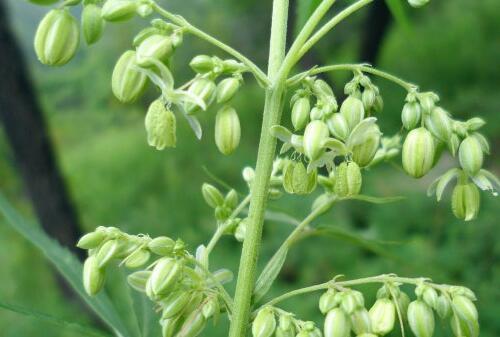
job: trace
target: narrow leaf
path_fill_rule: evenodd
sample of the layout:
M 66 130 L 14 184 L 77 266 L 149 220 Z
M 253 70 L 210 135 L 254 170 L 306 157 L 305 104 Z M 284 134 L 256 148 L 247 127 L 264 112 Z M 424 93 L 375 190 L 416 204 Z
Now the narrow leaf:
M 266 265 L 259 277 L 256 283 L 254 293 L 254 300 L 259 301 L 269 290 L 277 277 L 283 266 L 287 256 L 288 248 L 284 246 L 282 246 L 269 261 Z
M 376 204 L 384 204 L 396 202 L 400 201 L 405 199 L 405 197 L 398 196 L 394 197 L 377 197 L 365 195 L 357 195 L 355 196 L 351 196 L 344 199 L 356 200 L 363 201 Z

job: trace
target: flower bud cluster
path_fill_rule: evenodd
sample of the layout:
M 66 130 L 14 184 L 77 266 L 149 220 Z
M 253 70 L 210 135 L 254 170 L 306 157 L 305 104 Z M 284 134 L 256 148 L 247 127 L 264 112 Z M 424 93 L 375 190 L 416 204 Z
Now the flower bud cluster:
M 162 328 L 163 337 L 170 337 L 180 332 L 183 336 L 196 336 L 200 334 L 209 318 L 220 313 L 222 309 L 218 293 L 214 287 L 212 277 L 223 283 L 227 278 L 227 272 L 223 270 L 210 277 L 196 265 L 190 266 L 191 257 L 185 249 L 184 243 L 179 240 L 175 241 L 168 237 L 158 237 L 153 239 L 148 236 L 142 235 L 133 236 L 122 232 L 114 227 L 98 227 L 95 231 L 85 235 L 79 240 L 77 247 L 88 250 L 89 256 L 84 263 L 83 278 L 85 290 L 90 295 L 95 295 L 103 288 L 107 268 L 114 260 L 130 269 L 137 269 L 127 276 L 128 284 L 134 289 L 145 294 L 154 303 L 157 310 L 161 312 L 160 324 Z
M 321 331 L 313 321 L 303 321 L 298 319 L 292 314 L 273 307 L 265 307 L 258 311 L 256 316 L 252 324 L 252 337 L 269 337 L 273 336 L 280 337 L 322 337 L 323 335 Z
M 202 194 L 205 201 L 210 207 L 214 209 L 214 214 L 216 219 L 220 222 L 222 222 L 228 219 L 238 204 L 238 195 L 236 191 L 232 189 L 224 196 L 218 188 L 205 182 L 202 186 Z

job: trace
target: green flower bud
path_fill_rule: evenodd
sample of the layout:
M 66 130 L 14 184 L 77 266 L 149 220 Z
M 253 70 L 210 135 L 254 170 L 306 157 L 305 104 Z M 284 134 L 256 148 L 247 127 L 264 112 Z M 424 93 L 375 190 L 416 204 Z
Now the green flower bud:
M 270 337 L 274 334 L 276 327 L 276 321 L 273 310 L 269 306 L 259 311 L 257 315 L 252 324 L 252 333 L 253 337 Z
M 217 103 L 225 103 L 231 100 L 239 89 L 241 85 L 241 79 L 234 77 L 230 77 L 223 80 L 217 85 L 216 94 L 216 99 Z
M 150 59 L 155 59 L 164 62 L 173 54 L 174 48 L 171 37 L 166 35 L 158 34 L 153 34 L 142 41 L 136 50 L 136 61 L 138 65 L 146 67 L 152 65 Z
M 162 236 L 156 238 L 152 240 L 148 243 L 148 249 L 155 254 L 162 256 L 166 256 L 172 254 L 175 245 L 175 241 L 168 237 Z
M 458 316 L 459 315 L 454 314 L 450 320 L 450 324 L 453 332 L 456 337 L 478 337 L 480 329 L 478 321 L 465 321 Z
M 436 308 L 437 305 L 438 295 L 435 289 L 429 286 L 427 286 L 423 292 L 422 297 L 423 301 L 429 306 L 432 308 Z
M 434 333 L 435 323 L 434 315 L 431 308 L 424 302 L 420 300 L 416 300 L 411 303 L 408 308 L 408 322 L 411 330 L 416 337 L 432 337 L 433 333 Z
M 291 330 L 284 330 L 280 327 L 276 328 L 275 337 L 296 337 L 295 331 L 293 329 Z
M 82 237 L 78 242 L 76 246 L 79 248 L 84 249 L 93 249 L 98 247 L 107 237 L 107 236 L 105 232 L 100 230 L 95 231 L 87 234 Z
M 364 307 L 364 299 L 363 294 L 357 291 L 349 290 L 344 292 L 341 304 L 341 308 L 343 309 L 345 313 L 349 315 L 351 314 L 356 310 L 360 308 Z
M 238 202 L 238 196 L 237 192 L 233 189 L 231 189 L 227 194 L 225 198 L 224 199 L 224 204 L 228 207 L 232 209 L 233 209 L 237 206 Z
M 174 317 L 176 318 L 168 319 L 164 319 L 160 320 L 160 322 L 162 329 L 162 337 L 174 337 L 176 331 L 179 324 L 180 318 L 181 317 Z
M 204 328 L 206 324 L 206 319 L 202 314 L 201 310 L 195 310 L 188 315 L 179 331 L 178 335 L 185 337 L 194 337 L 200 334 Z
M 312 172 L 308 173 L 303 163 L 301 162 L 290 161 L 285 167 L 283 177 L 283 186 L 286 191 L 291 194 L 299 194 L 299 195 L 311 193 L 315 188 L 317 183 L 317 170 L 313 170 Z
M 469 221 L 475 219 L 479 213 L 480 203 L 480 194 L 478 189 L 475 184 L 471 183 L 461 184 L 456 185 L 453 191 L 452 196 L 452 210 L 454 214 L 457 218 L 465 221 Z
M 204 101 L 208 107 L 215 99 L 217 86 L 212 80 L 205 78 L 198 78 L 191 84 L 188 90 L 193 95 L 198 97 Z M 194 114 L 200 111 L 202 109 L 198 105 L 189 102 L 185 104 L 185 109 L 188 114 Z
M 423 111 L 422 112 L 429 115 L 435 106 L 435 103 L 439 101 L 439 96 L 436 94 L 432 92 L 427 92 L 419 94 L 419 100 Z
M 486 124 L 485 120 L 482 120 L 484 119 L 477 117 L 475 117 L 468 120 L 467 120 L 465 124 L 468 131 L 476 131 Z
M 145 18 L 153 13 L 153 9 L 151 4 L 147 3 L 142 3 L 144 4 L 139 4 L 136 11 L 138 15 L 142 17 L 143 18 Z
M 402 121 L 403 125 L 407 130 L 411 130 L 415 128 L 420 123 L 422 112 L 421 113 L 421 108 L 418 102 L 414 101 L 413 102 L 409 102 L 404 105 L 402 112 Z
M 322 120 L 325 115 L 324 111 L 323 110 L 320 106 L 317 105 L 311 109 L 309 116 L 311 121 L 318 120 Z
M 436 308 L 435 308 L 437 313 L 441 319 L 445 319 L 449 317 L 451 314 L 451 303 L 447 296 L 441 295 L 440 295 L 437 300 L 436 304 Z
M 207 73 L 213 70 L 213 69 L 215 65 L 213 58 L 209 56 L 205 55 L 196 55 L 192 60 L 189 65 L 195 72 L 200 73 Z
M 362 100 L 365 111 L 368 111 L 372 109 L 375 104 L 377 95 L 376 91 L 372 88 L 367 88 L 363 91 L 362 96 Z
M 222 62 L 222 71 L 226 73 L 231 73 L 242 72 L 247 70 L 247 68 L 244 64 L 233 59 L 227 59 Z
M 89 45 L 93 44 L 98 41 L 101 37 L 104 29 L 104 21 L 101 16 L 101 8 L 94 4 L 89 4 L 84 7 L 82 14 L 82 27 L 83 35 L 87 44 Z
M 408 174 L 416 178 L 419 178 L 423 176 L 432 168 L 435 154 L 435 145 L 433 137 L 430 132 L 423 128 L 418 128 L 409 132 L 403 145 L 402 155 L 403 167 Z
M 130 0 L 107 0 L 102 9 L 102 16 L 106 21 L 115 22 L 123 21 L 127 20 L 131 18 L 135 15 L 137 7 L 137 2 Z
M 377 125 L 373 125 L 374 132 L 370 132 L 370 136 L 367 137 L 366 141 L 360 144 L 353 147 L 352 150 L 352 157 L 353 161 L 357 163 L 360 167 L 364 167 L 370 164 L 374 158 L 380 145 L 381 134 Z
M 351 323 L 352 329 L 356 335 L 359 335 L 365 333 L 369 333 L 372 331 L 371 324 L 371 319 L 368 312 L 365 308 L 361 308 L 354 311 L 351 315 Z
M 358 165 L 354 162 L 343 162 L 337 167 L 335 175 L 335 183 L 334 190 L 337 195 L 341 197 L 353 196 L 359 194 L 362 184 L 362 177 L 360 169 Z
M 293 331 L 293 326 L 292 315 L 284 314 L 279 316 L 279 328 L 283 330 L 284 331 Z
M 335 138 L 345 141 L 349 135 L 350 132 L 349 127 L 346 120 L 342 114 L 338 113 L 334 113 L 330 118 L 328 118 L 326 122 L 330 132 Z
M 339 301 L 338 297 L 335 296 L 336 294 L 335 290 L 329 288 L 326 292 L 321 295 L 319 302 L 319 308 L 322 314 L 325 314 L 339 305 Z
M 242 220 L 238 225 L 235 231 L 235 233 L 234 235 L 236 240 L 240 242 L 243 242 L 246 237 L 247 227 L 247 222 L 246 220 Z
M 334 94 L 332 89 L 328 83 L 323 80 L 319 79 L 318 79 L 314 81 L 312 89 L 314 93 L 318 98 L 322 99 L 330 97 L 334 97 Z
M 83 268 L 83 283 L 85 291 L 91 296 L 96 295 L 102 288 L 104 284 L 105 278 L 105 274 L 104 270 L 99 267 L 98 262 L 95 256 L 91 256 L 86 259 Z
M 460 319 L 466 322 L 472 322 L 478 320 L 478 313 L 476 308 L 473 302 L 468 298 L 464 296 L 455 296 L 452 301 L 452 305 L 455 313 Z
M 461 286 L 453 286 L 449 287 L 449 292 L 453 297 L 458 296 L 464 296 L 468 298 L 472 301 L 476 301 L 477 300 L 476 296 L 473 291 L 468 288 Z
M 349 320 L 343 310 L 339 308 L 334 309 L 329 311 L 325 319 L 324 328 L 324 337 L 346 337 L 350 336 L 350 331 L 351 329 Z
M 394 303 L 390 299 L 386 298 L 382 298 L 377 300 L 374 304 L 369 311 L 369 314 L 372 326 L 372 332 L 378 335 L 382 336 L 388 334 L 394 328 L 395 318 L 395 312 L 396 312 Z
M 324 122 L 318 120 L 314 120 L 307 125 L 304 132 L 303 146 L 305 155 L 312 161 L 318 159 L 324 152 L 323 142 L 328 138 L 329 132 L 328 128 Z
M 202 186 L 202 194 L 205 201 L 210 207 L 215 208 L 224 204 L 224 198 L 221 192 L 214 186 L 210 184 L 206 183 L 205 182 Z
M 430 0 L 408 0 L 408 3 L 413 7 L 417 8 L 422 7 L 427 4 Z
M 41 63 L 52 66 L 61 66 L 69 62 L 74 56 L 77 50 L 79 43 L 79 30 L 77 21 L 70 13 L 68 9 L 54 9 L 47 13 L 40 23 L 37 29 L 34 41 L 34 46 L 37 56 Z
M 483 151 L 480 143 L 477 138 L 473 136 L 469 136 L 462 141 L 459 148 L 459 158 L 460 164 L 464 171 L 471 175 L 475 175 L 481 168 L 483 164 Z
M 112 89 L 113 93 L 118 100 L 124 103 L 129 103 L 133 102 L 143 93 L 147 83 L 147 76 L 136 69 L 136 52 L 131 50 L 125 52 L 118 60 L 113 71 L 112 78 Z
M 292 108 L 291 117 L 292 123 L 295 130 L 301 130 L 306 127 L 306 126 L 309 121 L 309 115 L 311 111 L 310 102 L 309 98 L 305 97 L 301 97 L 295 101 Z
M 169 294 L 166 298 L 161 300 L 159 304 L 160 304 L 162 312 L 162 319 L 166 319 L 173 318 L 184 310 L 188 304 L 191 299 L 192 295 L 191 293 L 183 290 L 181 291 L 176 291 Z
M 141 292 L 145 292 L 147 283 L 150 277 L 152 272 L 150 271 L 138 271 L 131 274 L 127 277 L 127 281 L 130 286 L 134 289 Z
M 217 112 L 215 124 L 215 142 L 220 152 L 225 155 L 229 155 L 235 151 L 239 144 L 241 136 L 241 128 L 239 118 L 237 113 L 235 109 L 230 106 L 225 106 Z
M 96 257 L 97 262 L 99 268 L 103 268 L 106 265 L 114 258 L 115 258 L 119 251 L 120 245 L 118 241 L 118 240 L 113 239 L 106 242 L 101 246 L 97 252 Z
M 399 307 L 403 319 L 406 319 L 407 314 L 407 310 L 410 303 L 410 299 L 408 295 L 406 293 L 402 292 L 401 292 L 398 297 L 397 299 L 397 303 Z
M 216 298 L 211 298 L 203 305 L 202 312 L 203 316 L 208 319 L 209 318 L 220 312 L 219 303 Z
M 144 249 L 138 249 L 128 256 L 124 261 L 126 267 L 131 269 L 140 267 L 147 263 L 150 257 L 150 252 Z
M 161 258 L 155 266 L 152 272 L 150 279 L 151 285 L 151 289 L 154 294 L 164 294 L 172 288 L 179 278 L 181 274 L 182 267 L 182 263 L 177 260 L 169 258 Z
M 146 115 L 145 122 L 145 126 L 147 133 L 147 140 L 149 145 L 156 148 L 158 150 L 162 150 L 167 147 L 176 147 L 176 118 L 174 114 L 171 110 L 166 108 L 165 103 L 160 99 L 156 99 L 150 106 Z
M 450 138 L 452 134 L 453 128 L 453 124 L 448 112 L 443 109 L 439 107 L 434 107 L 430 115 L 426 120 L 426 125 L 431 132 L 432 132 L 434 136 L 444 142 L 447 142 Z
M 351 130 L 364 119 L 365 114 L 365 110 L 363 104 L 361 100 L 353 96 L 349 96 L 343 103 L 340 109 L 340 112 L 346 120 L 347 124 Z

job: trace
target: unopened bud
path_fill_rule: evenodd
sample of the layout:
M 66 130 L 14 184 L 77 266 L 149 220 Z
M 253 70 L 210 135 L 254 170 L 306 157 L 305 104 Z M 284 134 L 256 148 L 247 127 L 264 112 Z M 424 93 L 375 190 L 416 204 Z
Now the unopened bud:
M 337 168 L 335 174 L 335 183 L 334 190 L 337 195 L 341 197 L 353 196 L 359 194 L 362 184 L 362 177 L 360 169 L 358 165 L 354 162 L 342 162 Z
M 367 88 L 363 91 L 362 96 L 362 100 L 365 111 L 368 111 L 372 109 L 375 104 L 376 99 L 377 95 L 376 91 L 372 88 Z
M 424 128 L 418 128 L 409 132 L 403 145 L 402 155 L 403 167 L 408 174 L 416 178 L 419 178 L 425 175 L 433 166 L 435 154 L 435 145 L 432 134 Z
M 310 102 L 309 98 L 305 97 L 301 97 L 294 102 L 292 109 L 291 116 L 291 120 L 295 130 L 301 130 L 306 126 L 309 121 L 309 115 L 311 111 Z
M 326 292 L 321 295 L 319 302 L 319 308 L 322 314 L 325 314 L 331 310 L 338 306 L 339 302 L 337 297 L 335 297 L 336 293 L 334 289 L 328 289 Z
M 147 83 L 147 76 L 136 69 L 136 52 L 131 50 L 125 52 L 118 60 L 113 71 L 112 78 L 112 89 L 113 93 L 118 100 L 124 103 L 130 103 L 134 101 L 143 93 Z
M 461 320 L 468 322 L 478 321 L 478 313 L 476 308 L 473 302 L 468 298 L 464 296 L 454 296 L 452 302 L 452 306 L 455 312 Z
M 435 106 L 435 103 L 439 101 L 439 96 L 436 94 L 432 92 L 427 92 L 419 94 L 419 100 L 423 111 L 422 112 L 429 115 Z
M 223 80 L 217 85 L 216 94 L 216 99 L 217 103 L 225 103 L 231 100 L 239 89 L 241 85 L 241 80 L 235 77 L 230 77 Z
M 83 284 L 86 292 L 91 296 L 96 295 L 102 288 L 104 284 L 105 276 L 104 270 L 99 267 L 98 262 L 95 256 L 91 256 L 86 259 L 83 268 Z
M 79 29 L 77 21 L 70 13 L 68 9 L 54 9 L 47 13 L 40 23 L 37 29 L 34 41 L 34 46 L 37 56 L 41 63 L 52 66 L 61 66 L 67 63 L 72 59 L 76 52 L 79 44 Z
M 206 325 L 206 319 L 201 310 L 194 310 L 187 316 L 178 333 L 179 336 L 192 337 L 198 336 Z
M 381 134 L 379 129 L 377 125 L 373 125 L 374 131 L 370 133 L 365 142 L 355 146 L 352 149 L 352 157 L 353 161 L 357 163 L 360 167 L 364 167 L 370 164 L 374 158 L 380 145 Z
M 446 142 L 450 139 L 452 132 L 453 127 L 452 126 L 452 121 L 450 117 L 449 118 L 449 113 L 440 107 L 434 107 L 430 115 L 426 120 L 426 125 L 436 138 L 440 139 L 441 141 Z
M 152 272 L 150 280 L 152 290 L 154 294 L 163 294 L 169 291 L 174 285 L 177 281 L 181 273 L 182 267 L 182 263 L 174 259 L 168 258 L 161 258 L 155 266 Z
M 311 193 L 315 188 L 317 183 L 317 170 L 313 170 L 312 172 L 308 173 L 306 168 L 302 162 L 291 161 L 284 167 L 283 182 L 283 186 L 286 191 L 291 194 L 299 194 L 299 195 Z
M 276 327 L 276 321 L 273 310 L 271 308 L 267 307 L 259 311 L 257 315 L 252 324 L 252 333 L 253 337 L 270 337 L 274 334 Z
M 188 90 L 191 94 L 198 97 L 205 102 L 207 106 L 211 104 L 215 100 L 217 86 L 214 81 L 207 78 L 198 78 L 191 84 Z M 189 102 L 184 105 L 187 114 L 194 114 L 200 111 L 201 107 L 193 103 Z
M 459 158 L 460 164 L 464 171 L 471 175 L 475 175 L 481 168 L 483 164 L 484 157 L 482 148 L 480 143 L 477 138 L 473 136 L 469 136 L 462 141 L 459 148 Z
M 205 55 L 196 55 L 192 60 L 189 65 L 195 72 L 200 73 L 206 73 L 212 71 L 215 64 L 211 56 Z
M 324 149 L 323 145 L 324 141 L 328 138 L 329 132 L 328 128 L 324 122 L 316 120 L 309 123 L 306 127 L 304 134 L 303 142 L 304 152 L 307 157 L 312 161 L 317 159 L 324 153 Z
M 102 35 L 104 28 L 104 21 L 101 16 L 101 8 L 94 4 L 87 4 L 84 8 L 82 12 L 82 29 L 84 38 L 88 45 L 93 44 L 99 40 Z
M 202 194 L 205 201 L 210 207 L 215 208 L 223 205 L 224 203 L 224 198 L 221 192 L 214 186 L 210 184 L 206 183 L 205 182 L 202 186 Z
M 411 330 L 416 337 L 432 337 L 433 333 L 434 333 L 435 323 L 434 315 L 430 306 L 429 306 L 424 302 L 420 300 L 416 300 L 411 303 L 408 308 L 408 322 Z
M 136 50 L 136 56 L 137 64 L 141 66 L 152 66 L 150 59 L 158 60 L 164 62 L 172 55 L 174 48 L 172 41 L 170 36 L 159 34 L 153 34 L 142 41 Z
M 130 286 L 134 289 L 141 292 L 145 292 L 146 290 L 146 285 L 151 275 L 151 271 L 138 271 L 131 274 L 127 277 L 127 281 Z
M 247 220 L 243 219 L 238 225 L 235 231 L 235 233 L 234 235 L 237 241 L 242 242 L 243 242 L 246 237 L 247 227 Z
M 126 267 L 131 269 L 140 267 L 144 265 L 149 260 L 150 256 L 150 252 L 144 249 L 138 249 L 128 256 L 124 261 Z
M 119 241 L 114 239 L 106 242 L 100 247 L 96 254 L 96 258 L 99 268 L 102 268 L 112 260 L 118 254 L 120 246 Z
M 347 124 L 351 130 L 364 119 L 365 114 L 365 110 L 363 104 L 361 100 L 353 96 L 349 96 L 342 104 L 339 112 L 343 115 L 346 120 Z
M 364 299 L 363 294 L 357 291 L 349 290 L 344 292 L 341 304 L 341 308 L 343 309 L 345 313 L 349 315 L 351 314 L 356 310 L 360 308 L 364 307 Z
M 437 300 L 436 305 L 436 311 L 440 318 L 444 319 L 448 318 L 451 314 L 451 303 L 447 296 L 443 295 L 440 295 Z
M 224 200 L 224 204 L 231 209 L 233 209 L 237 206 L 238 202 L 238 196 L 237 192 L 233 189 L 231 189 L 227 194 Z
M 338 139 L 343 140 L 347 139 L 348 136 L 350 131 L 347 122 L 345 118 L 342 114 L 338 113 L 334 113 L 330 118 L 328 118 L 326 122 L 330 132 L 334 137 Z
M 454 189 L 452 196 L 452 211 L 456 217 L 465 221 L 469 221 L 475 219 L 479 213 L 480 205 L 480 194 L 478 189 L 475 184 L 471 183 L 467 183 L 465 184 L 457 184 Z
M 338 308 L 333 308 L 335 309 L 330 310 L 327 315 L 325 319 L 324 326 L 324 337 L 342 337 L 349 336 L 351 328 L 349 320 L 347 316 L 342 309 Z
M 216 298 L 211 298 L 203 305 L 202 312 L 203 316 L 208 319 L 218 313 L 219 313 L 220 308 L 219 307 L 219 303 Z
M 233 107 L 229 106 L 225 106 L 217 112 L 215 124 L 215 142 L 220 152 L 225 155 L 229 155 L 235 151 L 238 146 L 240 142 L 241 134 L 241 130 L 240 121 L 238 115 L 236 111 Z
M 170 293 L 166 298 L 161 300 L 160 304 L 162 311 L 162 319 L 167 319 L 175 317 L 178 314 L 185 308 L 191 299 L 191 293 L 183 290 L 177 291 Z
M 415 128 L 420 122 L 422 113 L 421 108 L 418 102 L 414 101 L 413 102 L 409 102 L 404 105 L 402 112 L 402 117 L 401 115 L 403 125 L 407 130 L 411 130 Z
M 372 330 L 371 323 L 371 319 L 368 312 L 365 308 L 361 308 L 356 310 L 351 314 L 351 323 L 352 329 L 356 335 L 359 335 L 365 333 L 370 333 Z
M 97 230 L 95 231 L 87 234 L 82 237 L 78 242 L 76 246 L 79 248 L 84 249 L 93 249 L 98 247 L 103 241 L 107 236 L 105 232 L 103 231 Z
M 123 21 L 127 20 L 131 18 L 135 15 L 137 7 L 137 2 L 130 0 L 107 0 L 102 9 L 102 16 L 106 21 L 115 22 Z
M 369 314 L 372 326 L 372 332 L 378 335 L 384 335 L 389 333 L 394 328 L 395 318 L 395 308 L 394 304 L 390 299 L 386 298 L 382 298 L 377 300 L 374 304 L 369 311 Z
M 158 150 L 162 150 L 167 147 L 176 147 L 176 118 L 173 112 L 165 106 L 165 104 L 161 99 L 157 99 L 149 106 L 145 121 L 145 126 L 147 133 L 147 140 L 149 145 L 156 148 Z
M 174 240 L 168 237 L 162 236 L 163 237 L 158 237 L 152 240 L 148 243 L 148 248 L 155 254 L 162 256 L 166 256 L 172 254 L 173 250 L 174 250 L 175 242 Z

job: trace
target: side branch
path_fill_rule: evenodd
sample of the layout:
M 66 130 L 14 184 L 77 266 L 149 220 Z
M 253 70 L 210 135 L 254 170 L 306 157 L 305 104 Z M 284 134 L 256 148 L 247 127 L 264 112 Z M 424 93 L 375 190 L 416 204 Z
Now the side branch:
M 409 82 L 403 80 L 395 76 L 383 71 L 374 68 L 368 65 L 364 64 L 340 64 L 338 65 L 332 65 L 314 68 L 304 72 L 298 74 L 292 77 L 287 80 L 287 85 L 292 86 L 296 84 L 302 79 L 307 76 L 316 75 L 322 73 L 338 71 L 359 71 L 367 73 L 383 78 L 396 84 L 404 88 L 405 90 L 410 91 L 418 89 L 418 86 Z
M 154 10 L 160 15 L 174 23 L 184 28 L 188 32 L 206 41 L 228 53 L 246 65 L 253 74 L 259 83 L 265 86 L 267 86 L 271 83 L 265 73 L 253 62 L 238 51 L 194 26 L 182 17 L 174 14 L 166 10 L 153 1 L 152 4 Z

